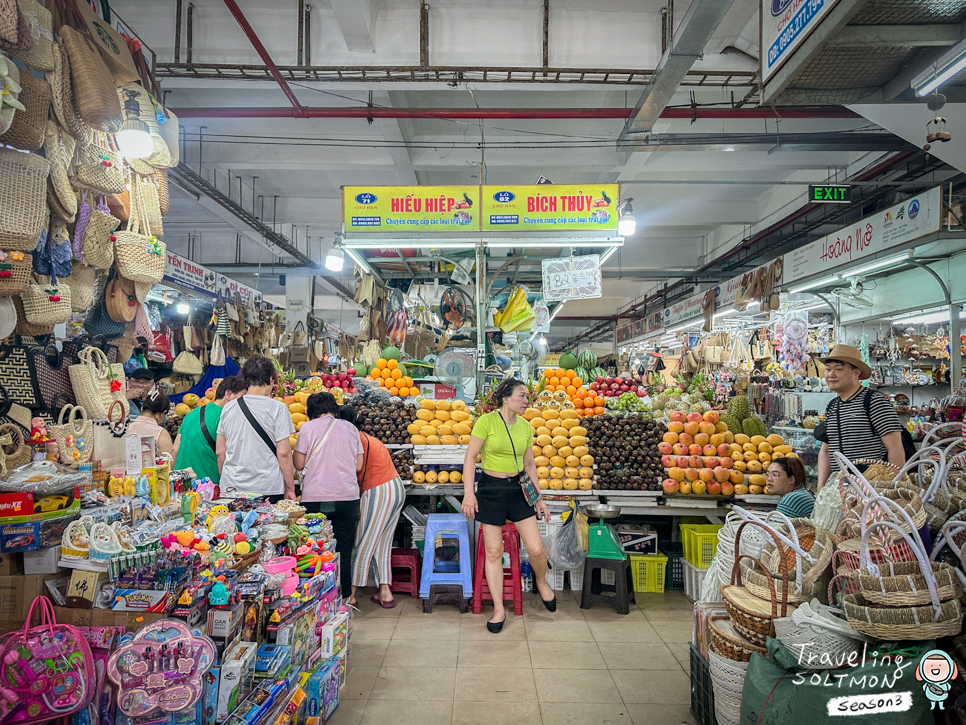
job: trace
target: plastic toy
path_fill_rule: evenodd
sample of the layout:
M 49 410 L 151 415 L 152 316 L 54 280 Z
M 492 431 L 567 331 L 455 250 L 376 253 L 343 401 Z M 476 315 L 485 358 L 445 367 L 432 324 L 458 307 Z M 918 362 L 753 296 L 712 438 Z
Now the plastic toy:
M 215 659 L 215 646 L 208 637 L 193 634 L 184 621 L 164 619 L 145 625 L 130 642 L 121 646 L 111 656 L 108 662 L 108 676 L 118 687 L 118 708 L 125 714 L 132 717 L 141 717 L 158 711 L 177 712 L 192 707 L 202 695 L 203 676 L 211 667 Z
M 224 583 L 219 580 L 213 585 L 209 594 L 209 604 L 213 606 L 223 606 L 229 604 L 229 593 Z
M 24 629 L 0 636 L 0 718 L 4 723 L 33 724 L 69 715 L 86 707 L 94 691 L 94 673 L 93 656 L 88 642 L 75 627 L 56 624 L 52 605 L 46 597 L 37 597 L 31 605 Z M 34 611 L 39 605 L 41 612 L 41 626 L 29 627 Z

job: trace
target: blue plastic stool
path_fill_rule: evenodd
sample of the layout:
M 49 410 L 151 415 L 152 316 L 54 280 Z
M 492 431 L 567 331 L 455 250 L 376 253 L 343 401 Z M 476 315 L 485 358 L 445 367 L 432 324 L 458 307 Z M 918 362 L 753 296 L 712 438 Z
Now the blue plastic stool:
M 466 518 L 461 514 L 429 514 L 426 525 L 424 551 L 419 589 L 419 597 L 424 600 L 424 604 L 429 601 L 431 586 L 461 586 L 463 600 L 472 597 L 472 558 L 470 554 L 469 528 Z M 458 560 L 437 560 L 437 536 L 444 542 L 448 539 L 458 541 Z

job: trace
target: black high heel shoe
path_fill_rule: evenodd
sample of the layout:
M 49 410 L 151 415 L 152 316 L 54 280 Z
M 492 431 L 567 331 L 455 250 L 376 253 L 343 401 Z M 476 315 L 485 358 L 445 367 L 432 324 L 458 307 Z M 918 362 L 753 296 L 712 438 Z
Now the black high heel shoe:
M 487 622 L 486 625 L 488 631 L 495 634 L 501 632 L 502 629 L 506 621 L 506 614 L 503 619 L 499 622 Z

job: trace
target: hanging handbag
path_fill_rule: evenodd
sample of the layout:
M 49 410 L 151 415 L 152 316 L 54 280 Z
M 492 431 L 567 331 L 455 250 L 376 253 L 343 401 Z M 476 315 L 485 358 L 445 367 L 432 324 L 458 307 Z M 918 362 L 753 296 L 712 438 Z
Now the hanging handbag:
M 86 312 L 93 304 L 96 284 L 96 270 L 74 260 L 70 276 L 65 280 L 70 288 L 72 311 L 78 313 Z
M 71 298 L 69 286 L 62 282 L 55 284 L 52 280 L 46 281 L 37 277 L 33 276 L 27 287 L 21 294 L 25 314 L 28 322 L 35 325 L 56 325 L 66 322 L 71 317 Z
M 18 295 L 26 289 L 29 283 L 32 267 L 32 255 L 24 252 L 15 251 L 6 253 L 0 252 L 0 297 Z
M 93 427 L 83 406 L 65 405 L 59 413 L 56 425 L 50 426 L 50 435 L 58 442 L 58 456 L 63 465 L 75 467 L 81 463 L 86 463 L 91 459 L 93 448 Z
M 225 352 L 220 335 L 215 335 L 213 339 L 209 356 L 209 365 L 219 367 L 225 365 L 226 359 Z
M 24 154 L 12 149 L 0 148 L 0 196 L 4 213 L 0 215 L 0 249 L 8 250 L 31 251 L 36 247 L 41 234 L 48 224 L 48 211 L 46 205 L 46 190 L 50 167 L 48 160 L 37 154 Z
M 53 48 L 53 69 L 45 73 L 46 79 L 51 87 L 51 103 L 56 118 L 63 128 L 74 138 L 78 141 L 79 147 L 83 147 L 90 143 L 92 130 L 77 115 L 70 78 L 70 67 L 68 57 L 59 37 Z
M 35 76 L 28 71 L 20 74 L 21 91 L 18 98 L 19 102 L 24 105 L 26 110 L 17 112 L 10 127 L 0 137 L 0 145 L 6 145 L 26 151 L 37 151 L 43 146 L 51 100 L 51 90 L 49 85 L 42 79 Z
M 29 49 L 17 50 L 11 50 L 9 55 L 20 60 L 27 66 L 37 70 L 48 72 L 54 70 L 54 61 L 55 51 L 52 15 L 45 7 L 35 0 L 17 0 L 18 7 L 30 31 L 31 45 Z
M 44 409 L 53 415 L 57 410 L 56 406 L 60 399 L 67 403 L 75 403 L 69 372 L 70 366 L 78 361 L 70 346 L 65 345 L 64 350 L 60 350 L 51 342 L 44 347 L 37 346 L 28 349 L 28 361 L 32 367 L 34 391 L 38 394 L 34 406 L 38 409 Z
M 69 367 L 69 374 L 77 404 L 83 407 L 93 419 L 107 418 L 111 403 L 117 401 L 126 406 L 127 402 L 124 371 L 121 363 L 110 363 L 106 355 L 98 348 L 92 346 L 83 349 L 79 354 L 79 363 Z
M 18 425 L 7 424 L 0 424 L 0 478 L 7 478 L 12 471 L 31 462 L 32 458 L 32 452 L 30 446 L 26 445 L 23 433 Z
M 197 376 L 203 374 L 203 368 L 201 362 L 193 353 L 186 351 L 182 351 L 175 359 L 172 368 L 173 372 L 183 375 Z
M 160 207 L 160 202 L 157 183 L 154 170 L 152 168 L 150 173 L 139 173 L 135 171 L 130 174 L 130 180 L 132 200 L 132 214 L 135 213 L 135 206 L 141 215 L 142 223 L 142 230 L 149 229 L 151 234 L 158 237 L 163 236 L 163 220 Z
M 308 343 L 308 335 L 303 322 L 300 320 L 294 327 L 289 346 L 294 347 L 307 347 Z
M 540 492 L 538 487 L 520 462 L 515 450 L 515 446 L 508 426 L 498 410 L 494 413 L 499 416 L 504 425 L 511 443 L 511 447 L 513 451 L 515 461 L 522 466 L 516 476 L 528 506 L 534 506 L 536 502 L 540 500 Z
M 155 172 L 154 176 L 158 191 L 159 209 L 161 217 L 166 216 L 170 203 L 170 198 L 168 178 L 168 173 L 166 168 L 158 168 Z
M 102 195 L 97 207 L 91 210 L 89 219 L 82 238 L 81 248 L 85 264 L 98 269 L 110 269 L 114 263 L 114 244 L 116 237 L 114 233 L 120 224 L 120 220 L 112 215 Z
M 123 124 L 123 114 L 112 77 L 91 38 L 83 20 L 78 16 L 75 0 L 55 0 L 54 4 L 60 11 L 61 19 L 71 24 L 62 26 L 58 32 L 69 59 L 71 71 L 71 81 L 77 113 L 84 122 L 97 131 L 118 132 Z M 78 32 L 82 27 L 85 32 Z
M 71 180 L 78 187 L 88 189 L 97 194 L 121 194 L 125 192 L 125 182 L 123 165 L 114 134 L 109 134 L 94 131 L 91 144 L 78 151 L 72 171 Z
M 66 278 L 71 274 L 72 254 L 69 241 L 69 235 L 63 222 L 60 219 L 53 221 L 50 232 L 41 235 L 41 240 L 33 255 L 33 268 L 36 273 L 58 279 Z
M 151 227 L 147 224 L 141 184 L 136 181 L 131 194 L 132 203 L 131 216 L 126 231 L 120 231 L 115 234 L 115 258 L 118 273 L 126 279 L 136 282 L 157 284 L 162 281 L 166 259 L 166 244 L 151 233 Z
M 75 219 L 78 211 L 78 200 L 69 178 L 68 171 L 76 148 L 76 140 L 64 131 L 54 119 L 46 120 L 45 128 L 44 153 L 50 165 L 50 175 L 49 180 L 60 206 L 71 222 Z
M 15 335 L 35 338 L 53 335 L 54 325 L 44 325 L 31 323 L 27 318 L 24 308 L 22 296 L 14 296 L 10 298 L 14 301 L 17 315 L 17 321 L 15 329 Z
M 82 262 L 84 261 L 82 244 L 83 236 L 90 219 L 92 208 L 86 199 L 86 190 L 82 190 L 78 207 L 78 211 L 74 229 L 71 241 L 72 245 L 72 252 L 74 260 Z
M 19 35 L 19 27 L 22 17 L 21 13 L 15 0 L 0 0 L 0 42 L 5 44 L 16 43 Z
M 124 323 L 114 321 L 108 313 L 106 306 L 106 285 L 97 297 L 93 306 L 88 312 L 83 323 L 84 330 L 93 336 L 101 336 L 108 340 L 124 333 Z
M 135 296 L 134 283 L 123 278 L 119 274 L 115 274 L 108 283 L 105 290 L 105 305 L 109 317 L 116 322 L 123 323 L 133 322 L 136 317 L 140 307 Z

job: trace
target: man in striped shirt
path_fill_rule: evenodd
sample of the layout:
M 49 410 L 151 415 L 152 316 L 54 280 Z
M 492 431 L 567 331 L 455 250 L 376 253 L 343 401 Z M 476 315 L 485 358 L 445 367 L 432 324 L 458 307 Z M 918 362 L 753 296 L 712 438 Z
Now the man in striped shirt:
M 883 459 L 899 467 L 905 465 L 905 454 L 901 437 L 902 426 L 892 404 L 880 393 L 861 386 L 861 381 L 871 376 L 871 370 L 855 347 L 840 344 L 835 346 L 825 359 L 825 380 L 838 397 L 830 402 L 825 413 L 825 434 L 818 462 L 818 487 L 822 487 L 830 475 L 839 469 L 838 461 L 831 455 L 832 451 L 838 451 L 851 461 L 862 458 Z

